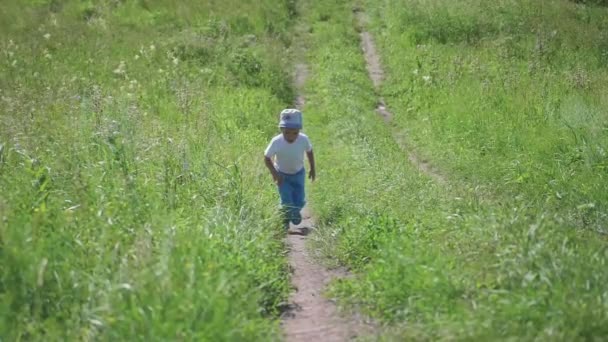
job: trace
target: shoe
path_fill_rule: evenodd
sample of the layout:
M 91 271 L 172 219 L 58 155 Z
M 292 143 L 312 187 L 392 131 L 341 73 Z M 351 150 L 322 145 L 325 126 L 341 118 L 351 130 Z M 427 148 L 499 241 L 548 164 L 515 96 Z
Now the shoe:
M 294 213 L 292 218 L 291 219 L 291 223 L 293 223 L 295 225 L 299 225 L 302 221 L 302 217 L 300 211 L 296 211 L 298 212 Z

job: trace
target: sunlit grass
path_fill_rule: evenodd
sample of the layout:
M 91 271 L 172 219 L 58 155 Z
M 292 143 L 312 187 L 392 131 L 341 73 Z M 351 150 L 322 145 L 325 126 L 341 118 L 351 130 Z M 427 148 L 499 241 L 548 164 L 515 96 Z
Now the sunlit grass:
M 314 74 L 309 85 L 309 114 L 315 117 L 314 133 L 332 148 L 319 153 L 320 173 L 312 202 L 324 228 L 314 243 L 331 262 L 349 266 L 357 276 L 334 285 L 333 292 L 348 306 L 362 310 L 394 328 L 385 337 L 389 340 L 414 339 L 494 340 L 499 339 L 584 340 L 605 337 L 607 324 L 604 268 L 607 261 L 605 232 L 606 181 L 601 171 L 606 159 L 592 154 L 605 149 L 604 118 L 602 113 L 604 67 L 597 63 L 596 45 L 587 45 L 599 31 L 605 9 L 560 2 L 543 10 L 569 18 L 568 7 L 589 16 L 591 24 L 577 23 L 577 19 L 551 20 L 552 25 L 576 25 L 558 30 L 564 37 L 559 48 L 552 46 L 551 29 L 543 27 L 544 52 L 539 56 L 535 48 L 539 22 L 550 21 L 533 2 L 425 2 L 419 1 L 365 2 L 389 77 L 381 90 L 396 119 L 387 127 L 374 111 L 376 99 L 365 69 L 352 14 L 352 4 L 345 1 L 334 5 L 309 3 L 312 24 L 309 56 Z M 430 177 L 418 173 L 391 136 L 405 133 L 417 151 L 447 173 L 447 184 L 435 184 Z M 499 11 L 521 26 L 501 25 Z M 568 47 L 577 40 L 582 46 L 574 52 Z M 516 43 L 504 38 L 510 34 L 518 34 Z
M 331 286 L 341 302 L 391 326 L 385 339 L 534 340 L 593 340 L 608 335 L 606 283 L 606 148 L 606 9 L 602 1 L 585 2 L 372 0 L 364 2 L 293 2 L 75 2 L 38 1 L 27 5 L 13 1 L 3 5 L 0 20 L 0 335 L 11 340 L 178 340 L 279 340 L 278 311 L 289 289 L 274 189 L 260 159 L 262 148 L 276 131 L 276 113 L 293 101 L 290 72 L 294 60 L 307 60 L 311 73 L 306 87 L 305 130 L 314 142 L 318 160 L 318 181 L 308 189 L 319 227 L 312 247 L 333 264 L 347 265 L 356 275 Z M 388 77 L 380 90 L 374 90 L 366 72 L 352 10 L 355 5 L 366 10 Z M 446 184 L 438 184 L 411 165 L 394 135 L 405 135 L 412 147 L 446 174 Z M 378 94 L 384 97 L 395 117 L 389 126 L 374 112 Z M 302 15 L 298 33 L 305 42 L 292 42 L 297 12 Z M 292 56 L 295 45 L 309 47 L 306 56 Z
M 266 2 L 245 6 L 240 2 L 175 3 L 171 2 L 37 2 L 27 5 L 15 2 L 3 4 L 0 37 L 0 236 L 0 336 L 12 340 L 174 340 L 270 340 L 279 338 L 278 309 L 288 291 L 288 275 L 275 212 L 276 194 L 257 157 L 274 131 L 276 113 L 292 100 L 287 53 L 278 56 L 275 51 L 288 49 L 291 33 L 287 22 L 294 15 L 291 2 Z

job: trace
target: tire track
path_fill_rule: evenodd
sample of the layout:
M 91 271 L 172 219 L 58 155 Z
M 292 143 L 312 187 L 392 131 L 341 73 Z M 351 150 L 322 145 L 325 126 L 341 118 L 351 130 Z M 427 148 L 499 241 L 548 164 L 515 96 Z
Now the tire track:
M 377 93 L 379 93 L 380 88 L 385 78 L 385 74 L 381 64 L 380 56 L 377 51 L 373 36 L 365 29 L 367 25 L 367 17 L 363 10 L 358 7 L 353 10 L 356 18 L 357 28 L 360 34 L 361 46 L 362 51 L 365 58 L 367 71 Z M 405 132 L 400 132 L 395 129 L 393 131 L 393 137 L 398 144 L 406 153 L 409 161 L 419 169 L 419 171 L 427 175 L 439 183 L 446 183 L 446 177 L 427 160 L 421 157 L 408 142 Z M 376 111 L 384 120 L 387 124 L 392 121 L 393 115 L 388 108 L 384 99 L 379 97 L 377 103 Z

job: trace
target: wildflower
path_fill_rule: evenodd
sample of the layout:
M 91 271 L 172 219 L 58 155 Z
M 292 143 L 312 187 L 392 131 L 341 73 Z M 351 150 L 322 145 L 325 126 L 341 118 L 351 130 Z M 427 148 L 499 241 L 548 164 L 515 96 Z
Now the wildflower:
M 125 74 L 126 70 L 126 63 L 123 61 L 121 61 L 116 69 L 113 70 L 113 73 L 117 75 L 121 75 Z
M 129 291 L 133 290 L 133 286 L 127 283 L 125 283 L 118 285 L 119 290 L 120 289 L 123 289 Z
M 51 36 L 51 34 L 47 33 L 42 36 L 47 40 L 49 40 Z
M 427 83 L 430 83 L 431 79 L 432 79 L 431 76 L 425 75 L 426 76 L 422 76 L 423 80 Z
M 151 44 L 153 45 L 150 45 L 149 49 L 152 51 L 155 51 L 156 48 L 155 45 Z
M 138 60 L 140 57 L 137 53 L 134 57 L 135 60 Z
M 137 87 L 138 85 L 138 81 L 134 79 L 129 82 L 129 89 L 131 89 L 131 90 Z

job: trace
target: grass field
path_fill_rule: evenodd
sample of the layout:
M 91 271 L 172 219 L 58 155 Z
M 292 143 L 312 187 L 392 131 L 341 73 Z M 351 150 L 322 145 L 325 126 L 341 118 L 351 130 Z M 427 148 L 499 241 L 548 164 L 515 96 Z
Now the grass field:
M 0 218 L 0 340 L 19 340 L 270 340 L 279 338 L 277 319 L 279 305 L 287 297 L 289 280 L 275 212 L 276 200 L 273 188 L 258 159 L 264 146 L 275 131 L 275 113 L 292 102 L 291 69 L 287 56 L 291 42 L 288 22 L 295 13 L 292 2 L 261 1 L 254 5 L 233 1 L 180 4 L 169 1 L 73 1 L 69 2 L 37 1 L 28 5 L 16 1 L 4 3 L 0 21 L 0 97 Z
M 490 3 L 482 1 L 445 2 L 393 1 L 377 7 L 373 1 L 370 5 L 383 20 L 373 25 L 382 47 L 390 77 L 383 91 L 395 108 L 398 124 L 427 155 L 449 172 L 473 182 L 490 185 L 497 192 L 515 196 L 521 195 L 533 202 L 534 206 L 559 211 L 568 225 L 606 234 L 608 182 L 606 178 L 608 139 L 608 97 L 604 86 L 608 80 L 608 35 L 608 10 L 604 7 L 584 5 L 570 1 L 523 1 Z M 409 10 L 399 13 L 391 9 L 397 6 L 406 6 Z
M 607 194 L 605 149 L 607 142 L 605 46 L 600 39 L 608 18 L 607 8 L 566 2 L 402 1 L 369 1 L 354 5 L 349 2 L 311 5 L 311 64 L 315 66 L 308 113 L 316 118 L 313 128 L 330 148 L 321 153 L 320 165 L 332 165 L 321 173 L 313 204 L 325 227 L 315 245 L 324 250 L 329 259 L 352 267 L 359 277 L 336 284 L 332 291 L 352 307 L 364 311 L 391 327 L 384 337 L 389 340 L 503 340 L 600 340 L 608 335 L 607 293 L 604 288 L 608 275 L 604 270 L 608 257 L 605 234 Z M 388 77 L 380 92 L 396 117 L 389 127 L 373 112 L 377 99 L 364 66 L 352 8 L 364 9 L 370 18 L 369 28 L 377 39 Z M 405 134 L 422 159 L 428 159 L 445 174 L 447 184 L 439 184 L 407 163 L 405 153 L 392 137 Z
M 5 1 L 0 19 L 0 340 L 281 340 L 278 316 L 290 288 L 275 191 L 260 155 L 276 128 L 276 114 L 294 100 L 291 78 L 294 60 L 306 60 L 311 71 L 306 85 L 305 130 L 316 148 L 318 181 L 308 191 L 319 226 L 310 246 L 329 264 L 348 266 L 355 276 L 332 284 L 330 291 L 345 308 L 358 310 L 377 320 L 382 340 L 525 340 L 600 341 L 608 336 L 607 248 L 608 210 L 608 86 L 608 11 L 605 1 L 362 0 L 358 1 L 206 1 L 202 2 L 138 1 Z M 369 30 L 375 37 L 387 77 L 380 90 L 373 89 L 360 48 L 359 29 Z M 438 182 L 407 162 L 412 150 L 440 170 L 446 182 Z M 395 117 L 388 126 L 374 111 L 379 96 L 384 98 Z M 365 11 L 369 24 L 361 29 L 354 10 Z M 409 151 L 394 138 L 404 135 Z

